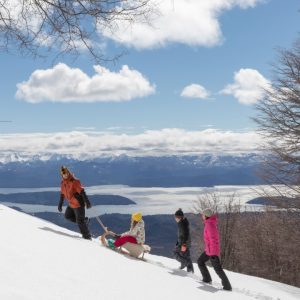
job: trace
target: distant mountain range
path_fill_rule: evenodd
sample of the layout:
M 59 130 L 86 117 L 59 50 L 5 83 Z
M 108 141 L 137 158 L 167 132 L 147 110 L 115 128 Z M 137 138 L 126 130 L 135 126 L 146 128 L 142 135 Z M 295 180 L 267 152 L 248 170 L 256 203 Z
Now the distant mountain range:
M 36 156 L 26 160 L 15 155 L 13 159 L 0 163 L 0 187 L 50 187 L 59 186 L 60 182 L 60 178 L 59 169 L 61 165 L 66 165 L 74 172 L 75 176 L 79 177 L 85 186 L 97 185 L 118 184 L 141 187 L 168 187 L 191 186 L 238 185 L 250 185 L 263 183 L 257 175 L 258 169 L 262 160 L 261 156 L 255 153 L 250 154 L 228 155 L 221 155 L 205 154 L 198 156 L 171 156 L 149 157 L 132 157 L 124 155 L 120 156 L 102 157 L 91 160 L 78 160 L 61 155 L 57 155 L 42 159 Z

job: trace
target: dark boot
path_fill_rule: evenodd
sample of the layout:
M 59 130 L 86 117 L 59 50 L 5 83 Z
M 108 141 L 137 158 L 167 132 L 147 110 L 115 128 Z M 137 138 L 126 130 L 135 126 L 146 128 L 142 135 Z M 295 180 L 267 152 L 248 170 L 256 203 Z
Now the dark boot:
M 195 273 L 194 272 L 193 264 L 189 264 L 187 267 L 187 272 L 191 273 Z
M 202 280 L 202 282 L 208 284 L 212 284 L 212 281 L 208 281 Z
M 181 264 L 179 268 L 181 270 L 182 270 L 186 267 L 186 263 L 185 262 L 181 262 Z

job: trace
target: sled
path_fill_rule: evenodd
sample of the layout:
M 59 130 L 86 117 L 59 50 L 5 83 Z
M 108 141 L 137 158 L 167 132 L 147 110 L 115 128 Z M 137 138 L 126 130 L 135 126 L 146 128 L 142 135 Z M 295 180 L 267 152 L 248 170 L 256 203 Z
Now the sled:
M 141 257 L 143 260 L 144 258 L 145 253 L 149 253 L 151 250 L 150 246 L 146 245 L 143 245 L 135 244 L 127 242 L 121 247 L 123 251 L 124 250 L 128 251 L 129 255 L 137 258 Z
M 126 243 L 120 247 L 115 249 L 117 251 L 123 254 L 125 254 L 135 258 L 139 258 L 144 259 L 144 257 L 145 253 L 149 253 L 151 251 L 151 247 L 147 245 L 140 245 L 127 242 L 128 243 Z M 106 238 L 108 235 L 115 236 L 116 234 L 110 231 L 106 231 L 103 235 L 99 236 L 101 237 L 99 238 L 102 244 L 107 247 L 110 248 L 107 238 Z

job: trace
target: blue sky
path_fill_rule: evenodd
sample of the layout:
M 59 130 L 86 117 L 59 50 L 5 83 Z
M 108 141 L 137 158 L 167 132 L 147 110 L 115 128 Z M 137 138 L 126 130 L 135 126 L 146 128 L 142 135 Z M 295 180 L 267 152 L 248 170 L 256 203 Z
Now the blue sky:
M 89 76 L 94 76 L 93 63 L 84 51 L 75 61 L 70 57 L 63 57 L 53 64 L 52 60 L 27 58 L 1 52 L 1 62 L 0 77 L 1 85 L 0 98 L 1 104 L 0 119 L 13 121 L 9 123 L 0 123 L 0 134 L 25 133 L 44 133 L 67 132 L 78 130 L 110 131 L 111 132 L 136 134 L 151 130 L 159 131 L 165 128 L 177 128 L 189 131 L 199 131 L 211 128 L 222 131 L 242 132 L 254 130 L 255 125 L 250 118 L 255 115 L 254 105 L 242 103 L 234 95 L 233 91 L 226 94 L 220 92 L 227 86 L 234 83 L 234 75 L 242 69 L 255 70 L 257 74 L 245 72 L 243 80 L 247 74 L 254 75 L 253 81 L 260 79 L 270 80 L 272 77 L 270 64 L 276 60 L 276 47 L 290 47 L 297 37 L 300 28 L 299 1 L 295 0 L 284 1 L 280 0 L 257 1 L 253 0 L 254 6 L 243 9 L 238 6 L 222 11 L 217 18 L 223 35 L 215 45 L 207 46 L 198 44 L 191 46 L 187 43 L 173 42 L 155 46 L 149 49 L 145 47 L 136 48 L 118 43 L 107 38 L 105 52 L 111 55 L 125 48 L 129 53 L 121 57 L 116 64 L 103 64 L 111 72 L 118 72 L 125 64 L 132 70 L 136 70 L 149 85 L 143 97 L 134 97 L 127 101 L 111 102 L 95 101 L 91 103 L 84 101 L 80 103 L 43 100 L 38 103 L 30 103 L 30 99 L 18 99 L 16 95 L 18 83 L 27 82 L 34 71 L 38 69 L 53 69 L 59 61 L 71 69 L 76 67 Z M 182 90 L 193 83 L 201 85 L 210 93 L 208 99 L 181 97 Z M 56 89 L 55 85 L 47 87 L 52 91 Z

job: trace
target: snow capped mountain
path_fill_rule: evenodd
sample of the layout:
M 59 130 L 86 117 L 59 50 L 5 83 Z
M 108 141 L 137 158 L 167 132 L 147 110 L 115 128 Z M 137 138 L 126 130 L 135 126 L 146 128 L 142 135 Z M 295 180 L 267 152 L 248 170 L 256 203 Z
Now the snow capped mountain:
M 0 163 L 4 164 L 15 163 L 28 163 L 38 161 L 58 161 L 66 159 L 71 159 L 75 158 L 71 155 L 64 155 L 48 153 L 38 154 L 27 153 L 9 152 L 2 152 L 0 156 Z
M 226 154 L 222 155 L 208 154 L 204 154 L 196 156 L 156 156 L 134 157 L 125 155 L 115 156 L 101 156 L 94 159 L 88 159 L 88 156 L 82 160 L 62 155 L 25 157 L 13 155 L 0 164 L 0 187 L 42 187 L 57 186 L 59 183 L 58 171 L 61 165 L 67 165 L 75 174 L 81 178 L 86 185 L 124 184 L 134 186 L 202 186 L 225 185 L 245 185 L 260 184 L 261 180 L 256 176 L 256 171 L 262 160 L 262 156 L 254 153 L 232 155 Z
M 9 152 L 11 153 L 2 153 L 0 157 L 0 164 L 19 163 L 29 163 L 41 161 L 42 162 L 56 162 L 68 160 L 76 162 L 77 161 L 116 163 L 120 162 L 133 163 L 137 163 L 143 160 L 163 160 L 175 161 L 179 164 L 186 165 L 220 166 L 245 163 L 251 164 L 261 161 L 262 155 L 257 153 L 237 154 L 212 154 L 208 153 L 199 155 L 172 155 L 150 156 L 141 156 L 137 157 L 129 156 L 124 154 L 118 155 L 91 157 L 87 154 L 79 156 L 54 154 L 49 153 L 47 154 L 35 155 L 15 153 Z
M 119 254 L 100 245 L 97 239 L 89 242 L 80 238 L 79 234 L 0 205 L 1 239 L 0 255 L 1 259 L 0 277 L 1 283 L 0 298 L 7 300 L 33 300 L 37 299 L 50 300 L 103 299 L 108 300 L 121 299 L 125 300 L 182 299 L 199 299 L 246 300 L 250 299 L 267 300 L 295 300 L 300 298 L 300 289 L 280 283 L 227 271 L 228 276 L 233 286 L 233 292 L 222 291 L 219 280 L 212 271 L 213 285 L 201 284 L 199 272 L 196 265 L 194 266 L 196 271 L 195 275 L 189 275 L 184 271 L 178 269 L 178 262 L 167 258 L 150 255 L 146 255 L 146 261 L 138 260 Z

